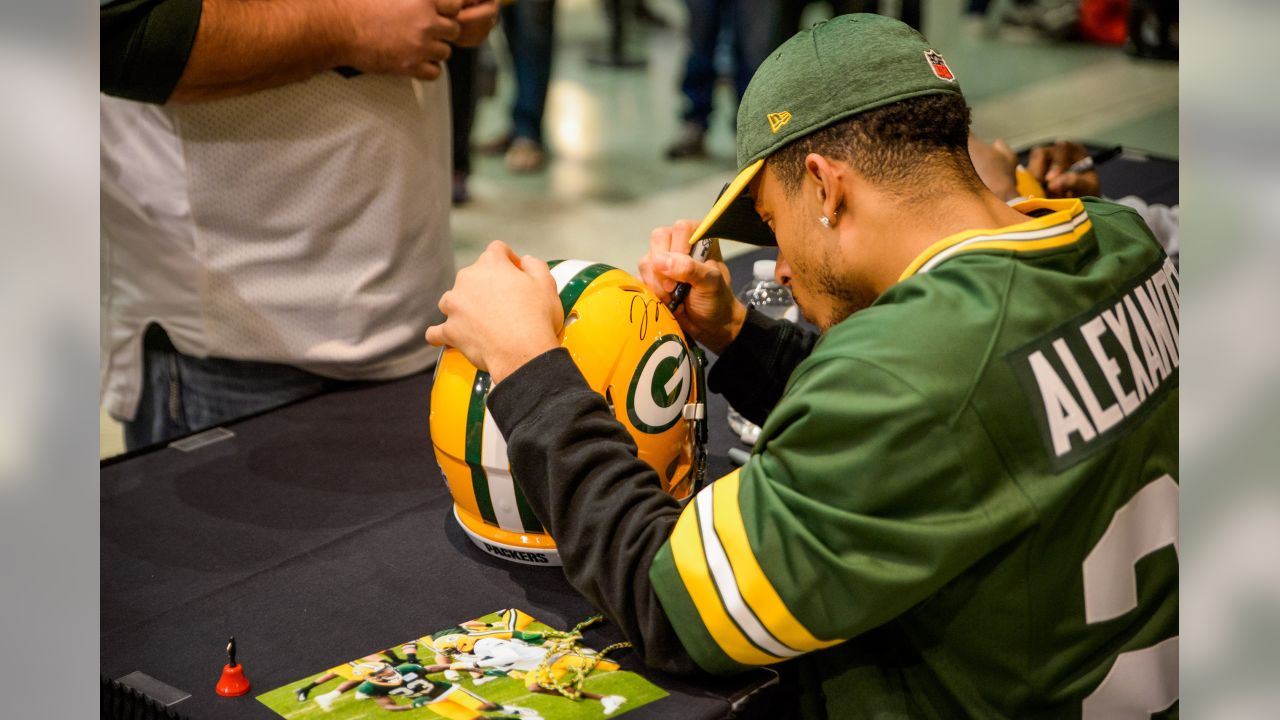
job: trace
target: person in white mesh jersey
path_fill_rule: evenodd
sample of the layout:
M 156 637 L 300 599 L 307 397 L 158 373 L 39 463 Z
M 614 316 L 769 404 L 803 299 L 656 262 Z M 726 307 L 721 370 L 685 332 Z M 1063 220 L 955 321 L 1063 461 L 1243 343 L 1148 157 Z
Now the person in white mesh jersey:
M 420 342 L 421 329 L 439 318 L 435 299 L 450 283 L 455 271 L 449 234 L 450 134 L 445 64 L 453 45 L 474 46 L 497 24 L 497 0 L 282 0 L 248 3 L 235 0 L 103 0 L 101 7 L 101 108 L 102 404 L 123 424 L 129 449 L 156 443 L 353 381 L 391 379 L 426 369 L 436 355 Z

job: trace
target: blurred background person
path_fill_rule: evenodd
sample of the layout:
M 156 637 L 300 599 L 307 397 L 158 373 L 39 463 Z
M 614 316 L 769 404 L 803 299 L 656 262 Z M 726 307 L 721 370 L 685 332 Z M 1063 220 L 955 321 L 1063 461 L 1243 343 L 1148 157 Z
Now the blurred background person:
M 494 0 L 430 0 L 401 4 L 362 0 L 317 5 L 302 14 L 290 3 L 247 3 L 234 0 L 118 0 L 101 6 L 101 209 L 102 315 L 101 402 L 112 417 L 124 423 L 125 445 L 136 449 L 335 387 L 343 381 L 391 379 L 424 370 L 436 355 L 421 348 L 421 328 L 438 316 L 435 298 L 450 284 L 455 268 L 449 230 L 449 129 L 447 87 L 440 79 L 453 45 L 478 45 L 497 21 Z
M 546 165 L 547 153 L 543 131 L 548 89 L 550 85 L 555 39 L 555 0 L 505 0 L 501 6 L 502 34 L 509 54 L 516 87 L 510 115 L 511 129 L 483 146 L 482 150 L 488 154 L 503 154 L 506 168 L 513 173 L 528 173 L 540 170 Z
M 456 47 L 449 61 L 450 112 L 452 124 L 452 202 L 454 206 L 462 205 L 470 200 L 467 180 L 472 170 L 471 159 L 471 134 L 478 102 L 479 63 L 481 48 Z
M 706 153 L 704 140 L 709 125 L 715 87 L 721 75 L 717 66 L 718 48 L 725 47 L 731 60 L 733 84 L 736 98 L 740 100 L 755 70 L 769 53 L 791 34 L 783 23 L 786 3 L 767 0 L 687 0 L 688 16 L 688 51 L 680 87 L 685 106 L 682 116 L 682 124 L 673 143 L 667 148 L 666 156 L 672 160 L 703 157 Z
M 831 16 L 835 16 L 852 13 L 872 13 L 881 14 L 885 4 L 880 0 L 830 0 L 822 4 L 829 4 Z M 898 0 L 898 3 L 888 3 L 889 6 L 896 6 L 897 10 L 893 15 L 916 30 L 922 30 L 922 0 Z M 809 5 L 819 4 L 817 0 L 782 0 L 785 11 L 782 21 L 787 28 L 799 28 L 800 18 Z M 982 11 L 970 8 L 971 11 L 978 12 Z
M 971 133 L 969 140 L 969 154 L 980 178 L 994 194 L 1007 202 L 1012 202 L 1030 195 L 1049 198 L 1102 197 L 1132 208 L 1139 213 L 1175 266 L 1179 264 L 1180 206 L 1151 202 L 1147 199 L 1131 194 L 1118 198 L 1106 197 L 1098 174 L 1095 170 L 1072 171 L 1073 165 L 1089 156 L 1088 147 L 1078 142 L 1062 139 L 1051 144 L 1037 145 L 1028 151 L 1025 166 L 1019 162 L 1018 155 L 1000 138 L 989 144 Z M 1028 185 L 1027 177 L 1035 181 Z

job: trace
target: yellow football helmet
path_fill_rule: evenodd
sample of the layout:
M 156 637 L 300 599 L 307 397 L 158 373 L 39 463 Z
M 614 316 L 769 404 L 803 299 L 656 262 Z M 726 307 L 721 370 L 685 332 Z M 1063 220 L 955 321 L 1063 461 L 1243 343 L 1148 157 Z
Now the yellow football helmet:
M 665 491 L 684 502 L 700 488 L 705 475 L 706 445 L 704 358 L 699 348 L 686 338 L 672 314 L 644 284 L 626 272 L 607 265 L 577 260 L 550 262 L 566 318 L 559 338 L 592 388 L 604 396 L 615 416 L 635 440 L 639 457 L 655 469 Z M 554 542 L 537 520 L 510 472 L 505 441 L 484 404 L 491 385 L 488 374 L 477 369 L 459 351 L 445 347 L 438 361 L 431 396 L 430 429 L 436 457 L 454 498 L 454 516 L 476 546 L 497 557 L 528 564 L 560 565 Z

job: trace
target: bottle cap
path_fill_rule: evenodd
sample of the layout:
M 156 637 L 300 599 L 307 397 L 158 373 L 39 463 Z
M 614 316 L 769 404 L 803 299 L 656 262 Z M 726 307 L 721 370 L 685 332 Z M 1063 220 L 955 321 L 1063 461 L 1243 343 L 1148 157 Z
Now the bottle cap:
M 758 260 L 753 263 L 752 269 L 753 271 L 753 277 L 757 280 L 767 280 L 772 281 L 775 275 L 776 265 L 776 260 Z

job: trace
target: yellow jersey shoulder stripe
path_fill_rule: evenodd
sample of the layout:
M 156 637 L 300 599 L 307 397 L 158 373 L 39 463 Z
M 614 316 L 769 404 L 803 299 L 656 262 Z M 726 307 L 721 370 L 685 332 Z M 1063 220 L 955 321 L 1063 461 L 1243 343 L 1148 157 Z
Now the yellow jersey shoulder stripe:
M 1053 200 L 1033 199 L 1013 205 L 1016 210 L 1027 212 L 1042 209 L 1051 210 L 1050 214 L 1021 223 L 997 229 L 974 229 L 952 235 L 933 244 L 913 260 L 898 279 L 904 280 L 913 275 L 927 272 L 946 260 L 964 252 L 996 249 L 1016 251 L 1033 251 L 1072 244 L 1091 230 L 1092 226 L 1082 202 L 1078 199 Z
M 779 658 L 787 658 L 801 655 L 802 651 L 789 647 L 770 632 L 748 604 L 740 589 L 724 547 L 716 529 L 716 498 L 726 496 L 723 488 L 716 490 L 717 482 L 704 489 L 695 499 L 706 562 L 720 599 L 731 618 L 756 646 Z M 739 475 L 735 472 L 731 476 L 735 481 Z
M 684 508 L 669 540 L 673 560 L 678 574 L 703 624 L 720 649 L 732 660 L 743 665 L 765 665 L 781 661 L 785 657 L 771 654 L 753 644 L 730 616 L 719 594 L 705 555 L 698 503 L 694 500 Z M 708 487 L 699 493 L 699 498 L 712 488 Z
M 817 638 L 794 617 L 761 567 L 750 545 L 739 503 L 740 471 L 736 471 L 711 485 L 707 490 L 714 490 L 714 525 L 726 555 L 730 562 L 737 587 L 769 633 L 791 648 L 806 652 L 833 646 L 844 640 L 838 639 L 824 641 Z
M 843 640 L 819 640 L 794 617 L 762 570 L 749 544 L 739 504 L 740 471 L 736 471 L 703 489 L 683 511 L 670 541 L 674 563 L 684 585 L 711 637 L 729 657 L 742 664 L 767 664 L 837 644 Z

